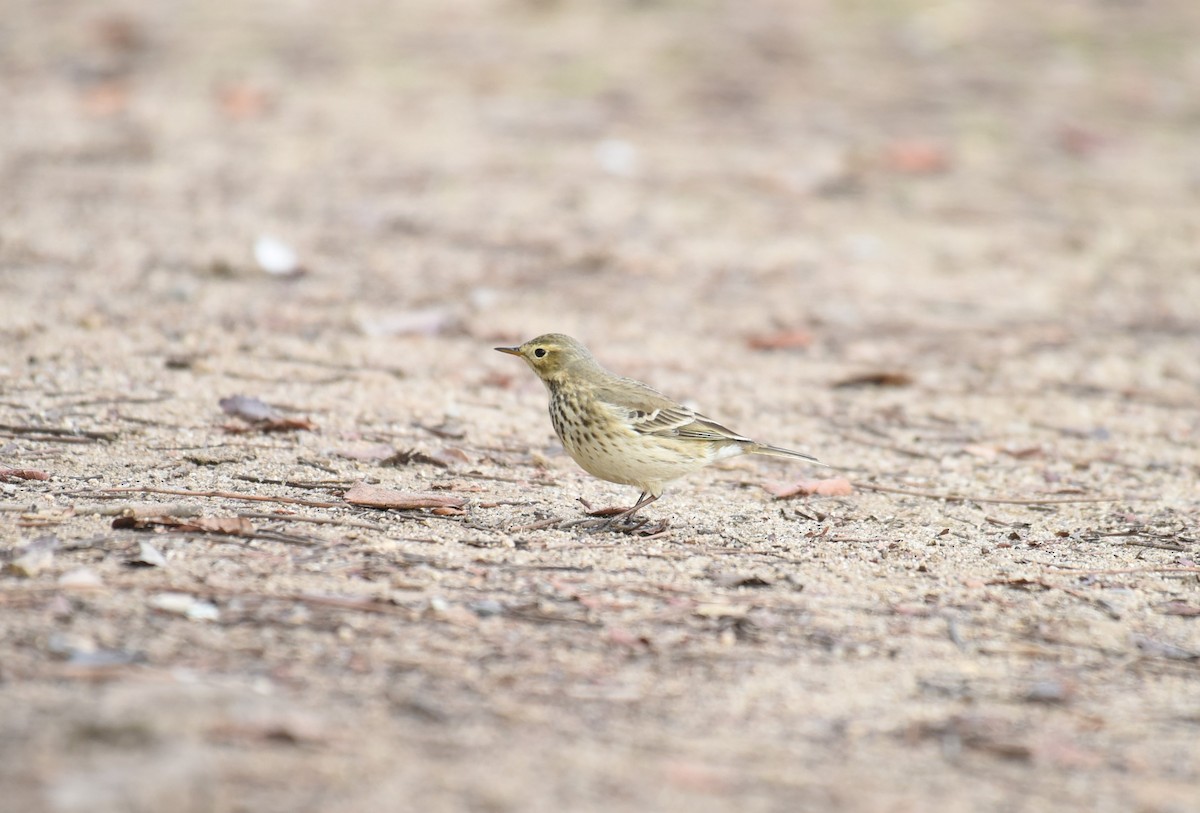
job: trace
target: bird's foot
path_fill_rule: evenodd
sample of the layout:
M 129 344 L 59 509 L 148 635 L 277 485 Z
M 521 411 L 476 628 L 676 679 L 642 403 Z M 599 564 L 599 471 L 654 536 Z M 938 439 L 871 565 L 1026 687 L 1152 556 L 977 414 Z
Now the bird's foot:
M 641 536 L 650 536 L 664 531 L 670 526 L 664 519 L 653 522 L 647 518 L 629 515 L 627 511 L 616 509 L 603 509 L 590 512 L 587 517 L 566 522 L 559 525 L 560 530 L 575 528 L 593 533 L 602 532 L 610 532 Z

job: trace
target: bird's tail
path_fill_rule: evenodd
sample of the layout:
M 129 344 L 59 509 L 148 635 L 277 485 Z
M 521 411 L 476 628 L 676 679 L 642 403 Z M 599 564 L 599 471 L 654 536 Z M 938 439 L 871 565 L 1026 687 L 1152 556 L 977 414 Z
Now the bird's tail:
M 822 462 L 812 455 L 774 446 L 756 442 L 747 449 L 750 453 L 771 456 L 800 459 L 808 461 L 819 465 L 828 467 L 828 465 Z

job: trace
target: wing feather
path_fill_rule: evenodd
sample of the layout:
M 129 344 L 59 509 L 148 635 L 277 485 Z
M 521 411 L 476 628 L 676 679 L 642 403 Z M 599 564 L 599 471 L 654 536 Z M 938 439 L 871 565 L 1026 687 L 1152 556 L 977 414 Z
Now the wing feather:
M 744 437 L 647 387 L 633 380 L 624 379 L 622 389 L 607 388 L 596 393 L 600 400 L 607 404 L 617 417 L 623 420 L 637 433 L 645 435 L 719 441 L 752 442 L 749 438 Z

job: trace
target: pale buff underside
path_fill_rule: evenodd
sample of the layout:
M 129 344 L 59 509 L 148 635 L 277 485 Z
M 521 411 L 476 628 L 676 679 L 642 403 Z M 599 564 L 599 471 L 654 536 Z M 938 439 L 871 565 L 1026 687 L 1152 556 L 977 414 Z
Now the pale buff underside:
M 601 479 L 634 486 L 656 497 L 661 496 L 667 483 L 701 469 L 715 461 L 744 454 L 749 450 L 738 442 L 689 439 L 641 434 L 634 430 L 622 410 L 600 401 L 590 400 L 586 408 L 604 412 L 609 431 L 601 434 L 561 432 L 559 437 L 569 455 L 587 472 Z

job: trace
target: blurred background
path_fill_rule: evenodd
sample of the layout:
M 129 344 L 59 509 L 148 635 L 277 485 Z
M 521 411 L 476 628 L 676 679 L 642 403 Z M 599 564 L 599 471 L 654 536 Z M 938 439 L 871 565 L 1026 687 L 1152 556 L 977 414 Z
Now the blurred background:
M 1194 316 L 1200 153 L 1195 142 L 1200 112 L 1200 8 L 1183 0 L 1024 1 L 812 0 L 571 2 L 567 0 L 405 0 L 401 2 L 92 2 L 8 0 L 0 27 L 0 269 L 9 287 L 88 286 L 191 301 L 196 315 L 214 290 L 221 313 L 255 307 L 210 281 L 256 269 L 251 247 L 261 236 L 281 241 L 318 282 L 278 290 L 278 307 L 305 310 L 303 290 L 330 309 L 289 315 L 316 331 L 332 319 L 383 334 L 483 319 L 482 333 L 523 335 L 552 317 L 562 329 L 629 341 L 643 334 L 648 311 L 691 336 L 821 320 L 860 326 L 909 319 L 897 306 L 917 308 L 922 319 L 972 325 L 986 299 L 990 319 L 1052 319 L 1075 311 L 1111 325 Z M 123 316 L 122 297 L 95 291 L 49 308 Z

